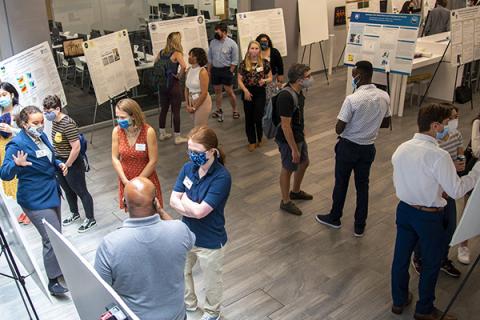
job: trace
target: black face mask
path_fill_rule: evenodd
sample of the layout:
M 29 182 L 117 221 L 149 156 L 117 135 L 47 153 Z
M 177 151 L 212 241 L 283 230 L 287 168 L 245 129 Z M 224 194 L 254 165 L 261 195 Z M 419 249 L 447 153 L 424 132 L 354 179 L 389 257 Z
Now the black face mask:
M 222 35 L 219 33 L 215 33 L 214 37 L 216 38 L 214 39 L 221 40 L 222 39 Z

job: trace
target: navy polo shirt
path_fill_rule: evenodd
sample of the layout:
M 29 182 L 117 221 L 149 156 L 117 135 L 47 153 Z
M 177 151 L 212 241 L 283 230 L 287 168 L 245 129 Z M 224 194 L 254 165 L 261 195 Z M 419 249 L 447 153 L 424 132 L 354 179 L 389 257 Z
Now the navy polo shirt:
M 199 167 L 190 162 L 186 163 L 180 172 L 174 187 L 174 192 L 186 193 L 191 200 L 197 203 L 204 201 L 214 209 L 204 218 L 198 219 L 187 217 L 183 217 L 183 221 L 196 236 L 195 246 L 210 249 L 218 249 L 224 246 L 227 241 L 227 236 L 225 228 L 225 223 L 224 210 L 231 188 L 231 176 L 224 166 L 215 160 L 205 176 L 200 179 L 198 172 Z M 187 178 L 192 182 L 190 188 L 186 187 L 191 183 L 185 183 Z

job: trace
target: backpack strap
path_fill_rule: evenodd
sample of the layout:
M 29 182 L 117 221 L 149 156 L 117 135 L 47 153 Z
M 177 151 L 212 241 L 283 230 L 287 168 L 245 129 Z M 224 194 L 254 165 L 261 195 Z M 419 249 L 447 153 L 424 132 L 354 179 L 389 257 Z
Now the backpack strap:
M 293 99 L 294 103 L 295 111 L 294 109 L 294 113 L 299 107 L 298 97 L 297 94 L 294 89 L 289 86 L 287 86 L 282 89 L 290 93 Z

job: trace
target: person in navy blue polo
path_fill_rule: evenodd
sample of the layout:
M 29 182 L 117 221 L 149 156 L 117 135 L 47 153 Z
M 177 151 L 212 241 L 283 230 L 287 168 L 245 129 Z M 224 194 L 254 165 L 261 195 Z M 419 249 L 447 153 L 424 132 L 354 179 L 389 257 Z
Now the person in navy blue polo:
M 198 306 L 198 300 L 195 293 L 192 272 L 197 259 L 204 274 L 206 297 L 204 308 L 204 313 L 201 320 L 215 320 L 220 319 L 220 307 L 222 300 L 223 288 L 222 275 L 224 252 L 224 247 L 227 241 L 227 234 L 225 228 L 225 221 L 224 210 L 231 188 L 231 176 L 223 164 L 225 157 L 223 153 L 218 147 L 218 140 L 214 131 L 207 127 L 196 127 L 189 133 L 188 148 L 189 162 L 184 165 L 178 177 L 170 199 L 170 205 L 183 216 L 183 221 L 196 236 L 195 245 L 187 256 L 185 271 L 185 302 L 187 311 L 194 312 Z

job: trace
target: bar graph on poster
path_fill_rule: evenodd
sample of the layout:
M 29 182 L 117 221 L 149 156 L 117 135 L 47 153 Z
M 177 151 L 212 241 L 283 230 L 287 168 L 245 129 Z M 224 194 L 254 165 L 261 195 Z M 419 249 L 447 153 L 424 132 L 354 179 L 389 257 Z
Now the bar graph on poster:
M 18 90 L 21 105 L 26 106 L 31 105 L 40 106 L 44 98 L 48 95 L 54 94 L 58 95 L 62 102 L 62 107 L 67 104 L 66 98 L 60 78 L 48 42 L 44 42 L 38 45 L 17 54 L 0 62 L 0 80 L 11 83 Z
M 411 74 L 420 20 L 419 15 L 374 13 L 366 12 L 353 12 L 351 18 L 349 30 L 346 41 L 346 47 L 344 60 L 344 64 L 348 66 L 354 66 L 357 61 L 366 60 L 371 62 L 375 70 L 381 72 L 388 72 L 407 75 Z

